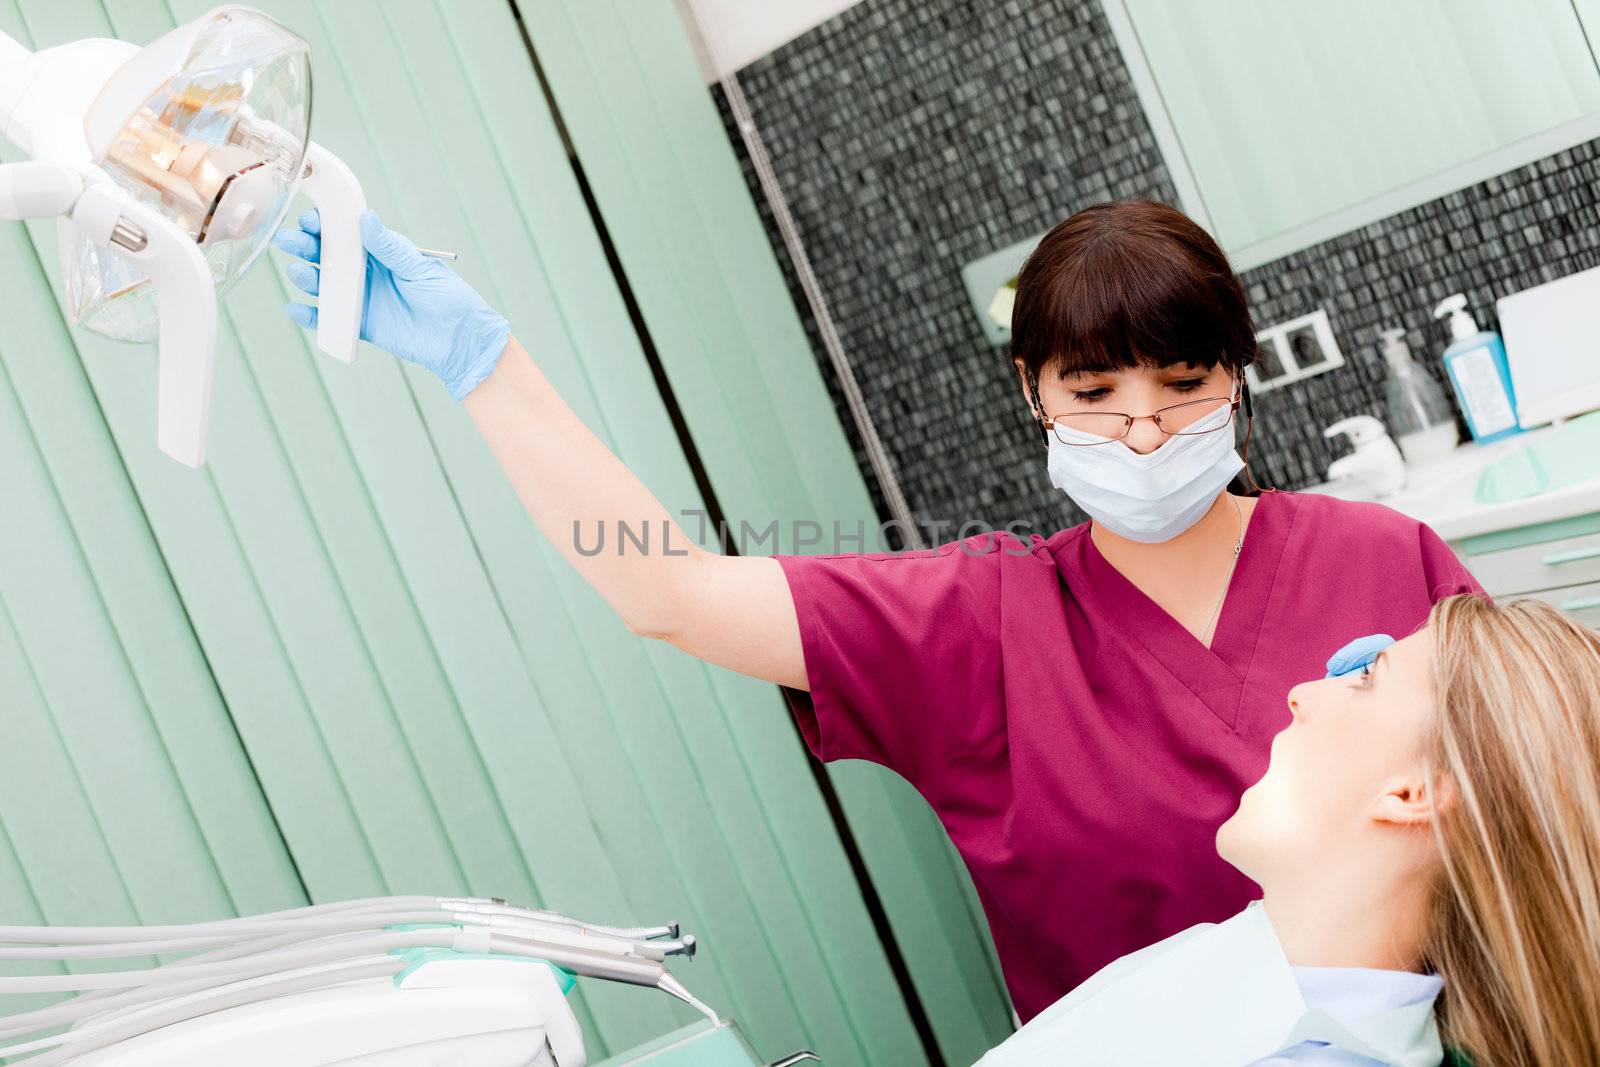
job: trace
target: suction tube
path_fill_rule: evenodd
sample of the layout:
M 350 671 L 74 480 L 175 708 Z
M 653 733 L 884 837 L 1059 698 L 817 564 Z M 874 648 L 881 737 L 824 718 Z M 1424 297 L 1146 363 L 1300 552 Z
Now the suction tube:
M 716 1012 L 688 991 L 676 977 L 667 972 L 662 974 L 655 984 L 662 991 L 680 1000 L 706 1015 L 714 1026 L 720 1025 L 721 1021 Z

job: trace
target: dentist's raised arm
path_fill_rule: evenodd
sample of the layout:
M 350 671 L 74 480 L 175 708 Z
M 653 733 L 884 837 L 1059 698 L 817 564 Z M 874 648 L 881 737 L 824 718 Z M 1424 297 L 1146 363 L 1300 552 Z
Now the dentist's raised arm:
M 764 557 L 730 557 L 700 549 L 676 523 L 671 513 L 577 416 L 514 337 L 506 320 L 446 264 L 422 254 L 408 238 L 385 227 L 374 212 L 362 217 L 362 239 L 368 253 L 366 300 L 360 337 L 437 375 L 475 422 L 534 521 L 561 553 L 621 616 L 634 633 L 664 640 L 702 659 L 754 677 L 805 690 L 807 683 L 794 601 L 778 561 Z M 314 297 L 318 293 L 319 219 L 313 210 L 276 238 L 278 246 L 296 258 L 285 271 L 292 283 Z M 652 551 L 581 553 L 575 529 L 591 540 L 602 522 L 614 531 L 619 520 L 657 530 L 670 525 L 670 556 L 652 540 Z M 301 327 L 316 328 L 317 308 L 293 303 L 285 311 Z

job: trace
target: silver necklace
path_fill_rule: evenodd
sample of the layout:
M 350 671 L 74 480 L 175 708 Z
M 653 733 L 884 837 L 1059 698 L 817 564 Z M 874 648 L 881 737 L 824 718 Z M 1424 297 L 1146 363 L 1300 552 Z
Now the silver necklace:
M 1237 521 L 1237 534 L 1229 570 L 1221 591 L 1206 626 L 1201 632 L 1204 643 L 1210 647 L 1215 635 L 1212 629 L 1216 622 L 1225 599 L 1242 549 L 1244 530 L 1242 510 L 1237 498 L 1227 494 L 1235 506 Z

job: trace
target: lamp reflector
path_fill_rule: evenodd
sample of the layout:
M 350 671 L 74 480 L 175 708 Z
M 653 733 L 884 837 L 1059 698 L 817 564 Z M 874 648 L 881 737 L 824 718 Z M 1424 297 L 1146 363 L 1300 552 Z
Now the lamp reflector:
M 84 117 L 85 137 L 95 162 L 118 186 L 171 221 L 201 247 L 220 297 L 264 250 L 286 214 L 302 175 L 310 125 L 311 80 L 308 43 L 268 17 L 247 8 L 225 7 L 169 33 L 129 59 L 108 80 Z M 160 333 L 155 287 L 135 259 L 69 228 L 64 231 L 63 265 L 69 311 L 84 328 L 123 341 L 151 341 Z

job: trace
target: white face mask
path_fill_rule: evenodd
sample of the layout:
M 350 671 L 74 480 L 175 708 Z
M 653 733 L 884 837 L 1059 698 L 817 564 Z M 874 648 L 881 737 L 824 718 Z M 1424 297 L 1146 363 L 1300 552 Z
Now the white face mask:
M 1234 433 L 1222 428 L 1231 422 L 1232 408 L 1224 407 L 1193 424 L 1189 429 L 1215 432 L 1172 436 L 1150 453 L 1137 454 L 1122 441 L 1104 443 L 1102 438 L 1058 424 L 1049 438 L 1048 467 L 1051 483 L 1068 494 L 1091 518 L 1122 537 L 1145 543 L 1165 542 L 1196 524 L 1245 463 L 1234 448 Z M 1084 445 L 1066 445 L 1056 434 L 1083 441 Z

